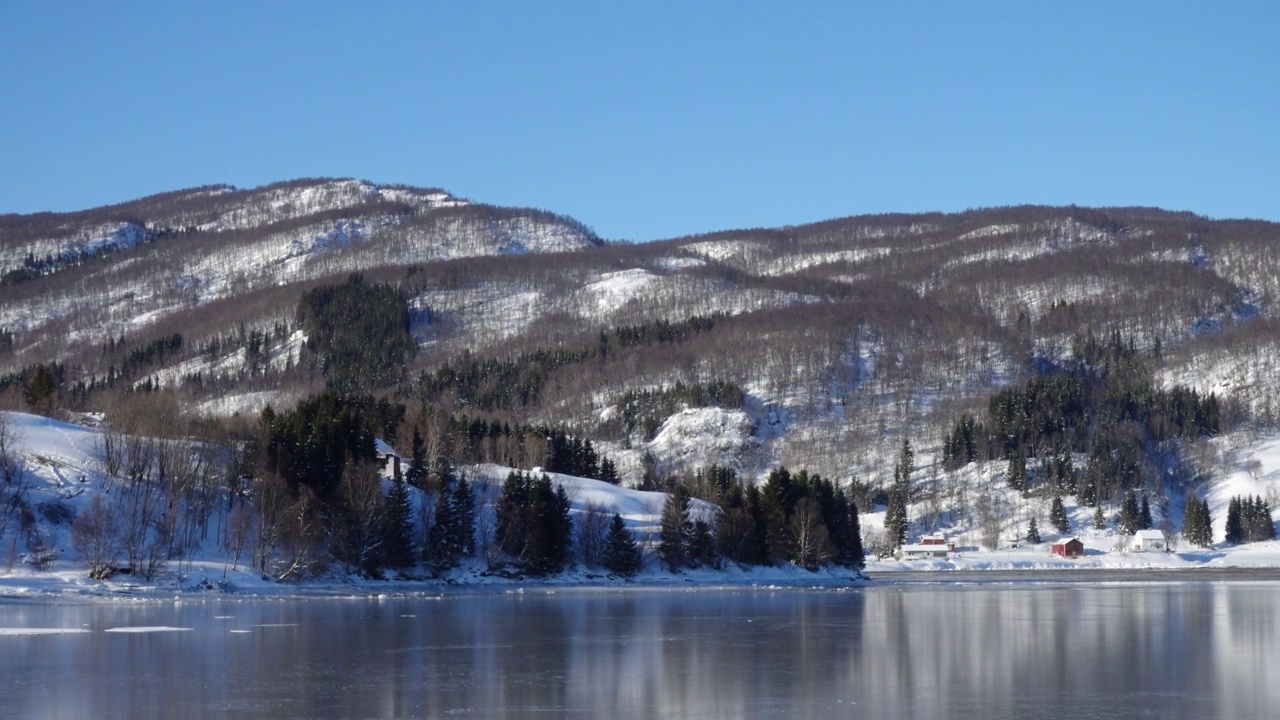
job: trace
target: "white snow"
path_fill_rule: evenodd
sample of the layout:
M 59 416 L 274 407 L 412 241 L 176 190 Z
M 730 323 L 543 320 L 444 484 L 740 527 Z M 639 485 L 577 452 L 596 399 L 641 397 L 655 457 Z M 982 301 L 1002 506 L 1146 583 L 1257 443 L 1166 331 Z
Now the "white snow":
M 601 275 L 598 280 L 585 286 L 583 292 L 587 299 L 595 308 L 597 313 L 608 313 L 616 311 L 635 297 L 644 288 L 655 280 L 656 276 L 643 269 L 636 268 Z

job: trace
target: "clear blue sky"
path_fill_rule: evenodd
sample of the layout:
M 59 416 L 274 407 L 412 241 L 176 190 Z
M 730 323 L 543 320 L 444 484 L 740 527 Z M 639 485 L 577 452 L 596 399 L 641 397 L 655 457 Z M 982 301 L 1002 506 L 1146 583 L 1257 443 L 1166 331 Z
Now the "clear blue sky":
M 164 2 L 150 3 L 0 1 L 0 98 L 0 213 L 79 209 L 195 185 L 226 182 L 243 188 L 303 176 L 353 176 L 378 182 L 436 186 L 481 202 L 540 207 L 572 215 L 611 239 L 643 240 L 728 228 L 790 224 L 860 213 L 942 210 L 1009 204 L 1153 205 L 1219 217 L 1280 217 L 1280 2 L 907 2 L 640 2 Z

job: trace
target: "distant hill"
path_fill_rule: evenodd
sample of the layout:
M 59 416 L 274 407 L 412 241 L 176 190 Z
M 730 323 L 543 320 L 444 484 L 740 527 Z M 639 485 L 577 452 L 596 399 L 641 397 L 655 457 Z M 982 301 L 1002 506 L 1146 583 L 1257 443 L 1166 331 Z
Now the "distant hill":
M 1083 473 L 1093 455 L 1127 453 L 1098 439 L 1133 449 L 1131 474 L 1102 488 L 1109 513 L 1134 489 L 1163 498 L 1174 518 L 1185 494 L 1206 494 L 1231 466 L 1210 436 L 1268 433 L 1276 425 L 1280 396 L 1280 224 L 1247 220 L 1218 220 L 1152 208 L 1002 207 L 961 212 L 846 217 L 792 227 L 732 230 L 642 244 L 606 242 L 579 221 L 547 211 L 490 206 L 435 189 L 380 185 L 349 179 L 305 179 L 249 189 L 210 185 L 79 212 L 0 216 L 0 407 L 41 413 L 102 412 L 113 423 L 144 393 L 242 434 L 267 406 L 280 413 L 338 383 L 336 371 L 394 355 L 376 377 L 351 384 L 404 408 L 399 444 L 404 452 L 413 428 L 460 462 L 495 462 L 522 428 L 551 428 L 592 443 L 628 484 L 651 486 L 716 466 L 757 481 L 780 464 L 823 474 L 855 492 L 865 512 L 885 503 L 898 445 L 909 438 L 918 455 L 911 502 L 934 504 L 911 515 L 916 531 L 975 511 L 948 489 L 944 450 L 966 415 L 991 430 L 995 395 L 1045 377 L 1111 373 L 1111 361 L 1096 353 L 1088 367 L 1075 365 L 1085 347 L 1120 348 L 1132 377 L 1108 387 L 1130 393 L 1135 410 L 1086 411 L 1087 422 L 1069 433 L 1046 430 L 1012 449 L 989 437 L 978 460 L 1003 463 L 1013 451 L 1025 455 L 1031 485 L 1045 487 L 1042 458 L 1067 453 Z M 1190 393 L 1215 403 L 1215 430 L 1167 436 L 1169 403 Z M 383 288 L 380 330 L 359 326 L 363 298 L 337 290 L 357 275 L 362 287 Z M 1016 528 L 1047 504 L 1005 510 L 1004 524 Z M 303 298 L 348 298 L 303 310 Z M 315 307 L 339 314 L 315 325 Z

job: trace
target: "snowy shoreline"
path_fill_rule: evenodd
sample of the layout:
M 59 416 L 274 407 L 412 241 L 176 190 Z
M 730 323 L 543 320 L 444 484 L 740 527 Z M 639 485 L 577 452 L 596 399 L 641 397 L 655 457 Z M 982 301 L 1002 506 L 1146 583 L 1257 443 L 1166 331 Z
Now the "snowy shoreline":
M 561 592 L 726 592 L 749 591 L 843 591 L 916 584 L 935 586 L 1105 584 L 1168 584 L 1192 582 L 1280 582 L 1280 566 L 1202 566 L 1125 568 L 1089 566 L 1059 567 L 915 569 L 872 568 L 859 575 L 848 571 L 811 573 L 798 568 L 708 570 L 677 574 L 654 571 L 628 580 L 587 572 L 576 572 L 548 578 L 514 579 L 476 575 L 472 579 L 374 580 L 355 577 L 294 583 L 266 581 L 244 572 L 230 573 L 226 581 L 197 573 L 143 584 L 126 580 L 90 581 L 80 571 L 0 575 L 0 605 L 12 603 L 101 603 L 243 601 L 278 601 L 332 599 L 411 599 L 436 600 L 481 595 L 555 594 Z

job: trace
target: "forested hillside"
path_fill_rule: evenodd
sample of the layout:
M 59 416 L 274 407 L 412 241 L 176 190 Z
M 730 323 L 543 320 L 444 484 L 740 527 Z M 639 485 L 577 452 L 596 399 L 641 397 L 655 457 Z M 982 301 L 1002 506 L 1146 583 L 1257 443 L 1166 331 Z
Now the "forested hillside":
M 932 529 L 967 528 L 995 546 L 1034 519 L 1048 528 L 1064 502 L 1114 527 L 1130 502 L 1155 508 L 1153 522 L 1182 527 L 1183 515 L 1226 469 L 1221 438 L 1265 435 L 1277 426 L 1280 225 L 1145 208 L 1011 207 L 943 214 L 861 216 L 786 228 L 736 230 L 638 245 L 604 242 L 580 222 L 547 211 L 483 206 L 440 191 L 321 178 L 245 190 L 214 185 L 81 212 L 0 217 L 0 408 L 66 418 L 94 418 L 109 437 L 209 447 L 219 484 L 250 489 L 252 525 L 262 531 L 274 503 L 340 521 L 343 532 L 322 543 L 339 561 L 372 572 L 391 566 L 368 514 L 377 472 L 374 438 L 403 454 L 413 487 L 433 498 L 428 512 L 455 522 L 465 504 L 454 469 L 483 464 L 560 473 L 704 499 L 721 510 L 713 517 L 672 520 L 684 535 L 670 567 L 716 563 L 858 564 L 864 540 L 881 552 Z M 173 472 L 123 459 L 104 476 L 156 483 Z M 438 535 L 433 568 L 477 548 Z M 431 521 L 416 507 L 414 552 L 423 553 Z M 524 556 L 525 539 L 494 541 L 509 560 Z M 493 520 L 493 530 L 535 522 L 519 513 Z M 886 513 L 858 533 L 858 514 Z M 1000 492 L 988 486 L 999 462 Z M 554 493 L 536 502 L 554 510 Z

